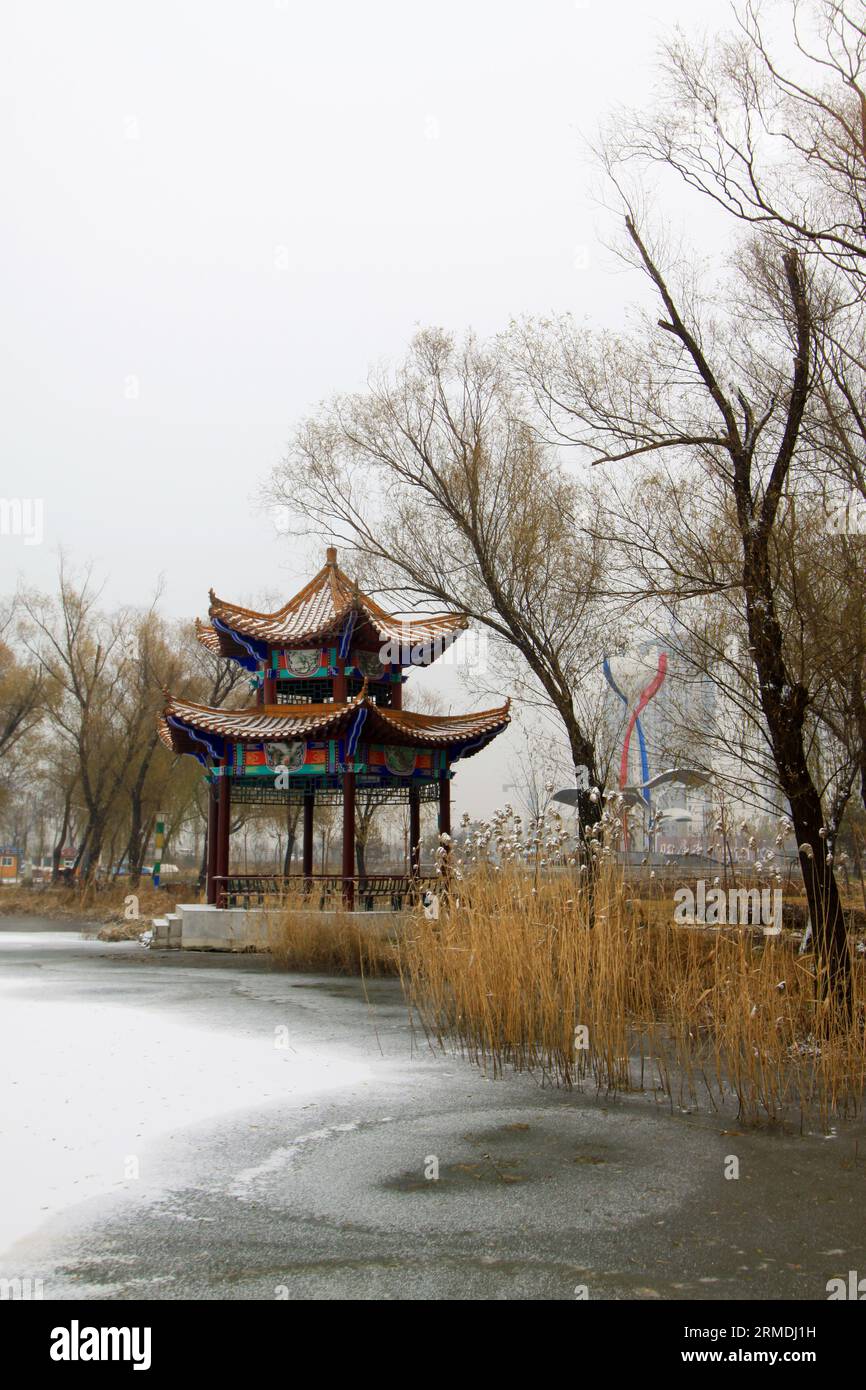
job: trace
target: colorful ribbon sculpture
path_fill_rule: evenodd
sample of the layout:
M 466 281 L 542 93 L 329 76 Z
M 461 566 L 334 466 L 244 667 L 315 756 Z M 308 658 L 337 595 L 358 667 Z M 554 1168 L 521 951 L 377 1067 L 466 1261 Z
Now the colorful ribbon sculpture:
M 628 710 L 633 704 L 625 733 L 620 761 L 619 786 L 622 791 L 628 784 L 628 767 L 630 744 L 633 731 L 637 730 L 641 770 L 641 792 L 649 813 L 651 810 L 651 800 L 649 792 L 644 785 L 649 779 L 649 767 L 645 735 L 640 716 L 650 701 L 660 689 L 667 673 L 667 653 L 661 652 L 658 657 L 657 670 L 647 683 L 636 691 L 637 698 L 624 692 L 612 673 L 609 658 L 603 660 L 603 672 L 608 683 Z M 627 834 L 625 841 L 627 848 Z

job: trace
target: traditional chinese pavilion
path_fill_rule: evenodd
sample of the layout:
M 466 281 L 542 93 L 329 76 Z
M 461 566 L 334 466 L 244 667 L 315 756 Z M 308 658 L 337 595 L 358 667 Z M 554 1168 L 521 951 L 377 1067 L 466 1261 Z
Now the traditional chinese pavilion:
M 205 769 L 209 786 L 207 902 L 224 907 L 238 891 L 238 876 L 230 875 L 230 824 L 233 804 L 299 803 L 303 805 L 302 879 L 309 888 L 313 880 L 313 819 L 316 802 L 343 802 L 342 902 L 349 910 L 355 906 L 355 805 L 357 789 L 380 802 L 408 802 L 411 878 L 420 872 L 420 803 L 437 801 L 439 832 L 450 833 L 450 784 L 456 762 L 483 749 L 509 722 L 508 704 L 470 715 L 433 716 L 402 708 L 407 667 L 431 664 L 469 625 L 464 614 L 450 613 L 404 621 L 386 612 L 338 567 L 336 549 L 330 547 L 322 570 L 276 613 L 259 613 L 210 595 L 209 624 L 196 623 L 198 640 L 209 650 L 248 669 L 256 702 L 243 709 L 212 708 L 169 695 L 159 726 L 161 740 L 172 751 L 197 757 Z

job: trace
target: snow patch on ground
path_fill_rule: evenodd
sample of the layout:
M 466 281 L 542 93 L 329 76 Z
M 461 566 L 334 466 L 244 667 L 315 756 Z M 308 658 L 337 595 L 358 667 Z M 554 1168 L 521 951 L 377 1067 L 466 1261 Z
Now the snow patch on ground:
M 365 1062 L 330 1049 L 275 1049 L 272 1031 L 252 1040 L 206 1026 L 174 1021 L 158 1009 L 95 1003 L 84 995 L 79 1003 L 46 998 L 46 982 L 13 984 L 7 975 L 0 983 L 0 1054 L 6 1061 L 0 1077 L 0 1161 L 6 1199 L 0 1206 L 0 1253 L 64 1208 L 101 1194 L 156 1197 L 163 1189 L 162 1175 L 174 1133 L 234 1111 L 278 1101 L 288 1102 L 367 1081 L 373 1072 Z

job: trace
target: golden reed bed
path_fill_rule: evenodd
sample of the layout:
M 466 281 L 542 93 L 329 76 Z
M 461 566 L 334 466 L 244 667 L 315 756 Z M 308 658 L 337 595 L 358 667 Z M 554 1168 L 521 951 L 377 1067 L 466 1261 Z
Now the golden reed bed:
M 433 1038 L 456 1046 L 495 1075 L 507 1066 L 531 1070 L 566 1086 L 587 1079 L 603 1090 L 659 1089 L 674 1103 L 716 1107 L 735 1098 L 742 1117 L 779 1119 L 793 1110 L 829 1115 L 858 1113 L 866 1075 L 866 1010 L 862 962 L 855 956 L 853 1023 L 829 1004 L 816 1006 L 814 961 L 785 933 L 775 937 L 736 928 L 711 930 L 677 927 L 660 902 L 647 907 L 633 900 L 614 864 L 599 864 L 591 914 L 586 878 L 576 874 L 534 875 L 519 866 L 498 869 L 482 864 L 454 888 L 452 900 L 435 923 L 417 915 L 401 936 L 399 961 L 404 990 Z

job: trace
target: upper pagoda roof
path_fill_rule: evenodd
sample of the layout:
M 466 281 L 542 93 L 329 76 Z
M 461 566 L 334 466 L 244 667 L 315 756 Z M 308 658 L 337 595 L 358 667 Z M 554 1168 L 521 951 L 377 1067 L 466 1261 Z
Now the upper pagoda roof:
M 510 723 L 510 702 L 490 710 L 466 714 L 442 716 L 378 706 L 367 694 L 366 680 L 360 695 L 343 703 L 258 705 L 240 710 L 214 708 L 166 695 L 167 703 L 157 725 L 161 741 L 175 753 L 196 753 L 206 747 L 212 756 L 222 756 L 224 742 L 260 743 L 334 738 L 352 727 L 363 727 L 365 741 L 420 747 L 448 747 L 455 754 L 467 756 L 484 746 Z
M 264 656 L 255 647 L 297 647 L 320 641 L 328 636 L 343 634 L 352 615 L 362 619 L 356 630 L 359 637 L 364 627 L 380 643 L 395 642 L 407 645 L 431 644 L 430 661 L 469 626 L 465 613 L 449 613 L 418 617 L 405 621 L 389 613 L 367 595 L 337 566 L 337 550 L 330 546 L 326 553 L 326 563 L 313 579 L 281 608 L 271 613 L 261 613 L 219 598 L 210 590 L 209 626 L 196 621 L 197 639 L 210 651 L 247 662 L 252 655 Z

